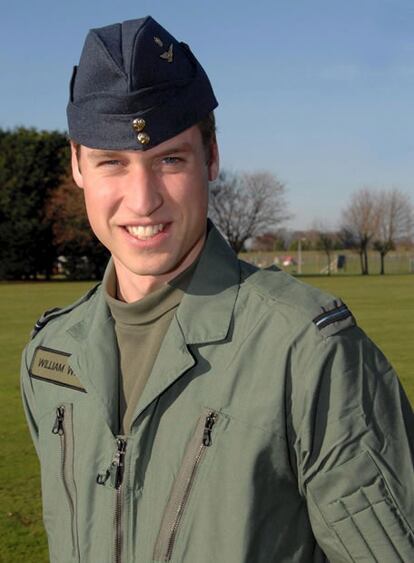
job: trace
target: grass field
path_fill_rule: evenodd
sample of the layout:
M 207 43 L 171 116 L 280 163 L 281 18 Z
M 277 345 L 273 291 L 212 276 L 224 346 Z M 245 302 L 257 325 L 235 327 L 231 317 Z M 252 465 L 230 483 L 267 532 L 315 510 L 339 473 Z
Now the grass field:
M 1 410 L 2 416 L 1 431 L 2 455 L 0 459 L 0 535 L 1 539 L 0 562 L 48 563 L 47 548 L 41 520 L 41 512 L 38 465 L 24 420 L 20 400 L 18 375 L 21 351 L 36 320 L 45 309 L 58 305 L 62 306 L 74 300 L 93 284 L 60 282 L 44 283 L 31 283 L 0 284 L 0 344 Z M 414 275 L 395 276 L 385 276 L 305 277 L 301 280 L 341 296 L 355 314 L 359 324 L 380 347 L 393 363 L 410 398 L 414 404 L 414 348 L 413 344 L 414 328 Z

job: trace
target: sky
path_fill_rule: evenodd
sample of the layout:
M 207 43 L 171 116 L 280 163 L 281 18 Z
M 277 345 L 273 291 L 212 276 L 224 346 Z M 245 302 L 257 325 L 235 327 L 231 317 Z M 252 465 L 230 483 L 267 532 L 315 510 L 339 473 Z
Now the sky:
M 267 0 L 252 2 L 235 1 L 157 0 L 71 0 L 67 2 L 53 0 L 2 0 L 0 28 L 0 128 L 32 127 L 65 131 L 69 80 L 73 66 L 78 62 L 86 33 L 91 28 L 151 15 L 178 39 L 189 44 L 209 76 L 219 103 L 216 113 L 222 167 L 237 172 L 267 170 L 275 174 L 286 186 L 289 208 L 293 217 L 285 226 L 295 229 L 307 229 L 320 222 L 333 229 L 340 225 L 341 215 L 354 191 L 365 186 L 380 189 L 396 187 L 414 196 L 414 1 L 410 0 Z

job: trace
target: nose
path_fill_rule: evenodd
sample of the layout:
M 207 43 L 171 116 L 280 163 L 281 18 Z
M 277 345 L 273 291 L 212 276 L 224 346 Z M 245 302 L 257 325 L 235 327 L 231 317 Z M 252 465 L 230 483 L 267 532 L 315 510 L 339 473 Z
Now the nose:
M 161 191 L 156 178 L 151 169 L 142 164 L 138 164 L 131 169 L 126 178 L 126 184 L 124 194 L 124 204 L 136 215 L 142 217 L 146 217 L 150 216 L 158 209 L 162 206 L 163 202 Z

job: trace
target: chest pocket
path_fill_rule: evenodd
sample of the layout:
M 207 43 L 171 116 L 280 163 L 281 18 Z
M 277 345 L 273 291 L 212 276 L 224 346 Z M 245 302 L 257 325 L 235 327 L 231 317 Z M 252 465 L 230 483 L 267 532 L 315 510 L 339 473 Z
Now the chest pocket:
M 79 562 L 79 549 L 77 519 L 77 496 L 74 472 L 75 454 L 75 444 L 73 428 L 73 405 L 69 403 L 62 403 L 41 419 L 39 424 L 41 467 L 41 475 L 43 506 L 43 519 L 48 536 L 51 561 L 68 561 Z
M 206 407 L 198 420 L 195 430 L 187 445 L 180 468 L 171 488 L 169 499 L 164 512 L 153 555 L 153 559 L 157 561 L 170 561 L 174 550 L 175 541 L 180 530 L 186 507 L 188 503 L 198 475 L 205 460 L 212 452 L 220 420 L 224 415 Z

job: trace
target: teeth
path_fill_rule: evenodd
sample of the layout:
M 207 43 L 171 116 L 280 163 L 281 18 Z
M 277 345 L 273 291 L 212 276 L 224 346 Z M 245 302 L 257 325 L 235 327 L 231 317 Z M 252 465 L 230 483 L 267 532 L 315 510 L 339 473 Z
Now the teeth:
M 147 240 L 151 238 L 160 232 L 164 229 L 164 224 L 157 224 L 159 225 L 141 226 L 127 226 L 126 228 L 129 233 L 140 240 Z

